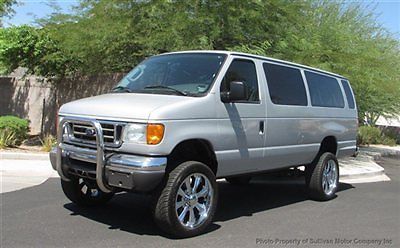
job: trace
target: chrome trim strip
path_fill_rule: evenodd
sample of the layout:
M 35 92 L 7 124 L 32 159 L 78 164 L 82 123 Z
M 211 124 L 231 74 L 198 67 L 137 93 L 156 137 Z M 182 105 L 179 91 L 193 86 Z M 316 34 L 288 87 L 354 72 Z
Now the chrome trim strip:
M 96 158 L 97 156 L 96 167 L 96 181 L 98 186 L 102 191 L 107 192 L 111 192 L 111 191 L 106 185 L 104 178 L 105 165 L 104 148 L 104 141 L 102 129 L 101 124 L 96 120 L 97 121 L 92 121 L 93 126 L 94 125 L 96 133 L 96 139 L 97 153 Z
M 57 144 L 56 149 L 57 147 L 56 160 L 56 169 L 58 173 L 62 180 L 69 181 L 71 180 L 65 175 L 64 174 L 62 170 L 62 147 L 61 149 L 63 138 L 62 140 L 63 132 L 64 128 L 68 125 L 66 121 L 64 121 L 64 117 L 59 123 L 57 133 Z
M 306 148 L 319 147 L 320 145 L 320 143 L 311 143 L 309 144 L 298 144 L 294 145 L 276 146 L 270 146 L 254 148 L 248 148 L 248 151 L 254 151 L 263 150 L 267 151 L 281 149 L 291 149 L 299 147 L 302 148 Z M 216 154 L 223 154 L 230 153 L 239 152 L 239 149 L 234 149 L 230 150 L 223 150 L 215 151 Z
M 150 170 L 154 170 L 165 169 L 167 162 L 167 157 L 150 157 L 134 155 L 126 154 L 114 154 L 104 162 L 107 164 L 105 165 L 116 166 L 132 167 L 132 169 Z M 78 147 L 66 144 L 62 144 L 61 147 L 64 154 L 63 156 L 78 160 L 87 162 L 92 163 L 96 163 L 96 150 Z
M 72 159 L 87 162 L 96 164 L 96 155 L 84 154 L 83 154 L 76 152 L 67 152 L 67 156 Z
M 77 153 L 81 154 L 90 155 L 96 155 L 96 150 L 93 149 L 83 148 L 71 145 L 64 143 L 60 144 L 61 148 L 67 152 Z M 97 160 L 94 160 L 91 162 L 95 162 Z
M 159 170 L 160 168 L 164 169 L 166 167 L 167 163 L 167 158 L 165 157 L 148 157 L 132 155 L 116 154 L 115 153 L 106 163 L 112 166 L 121 166 L 132 167 L 140 169 L 149 170 L 155 170 L 153 169 Z
M 356 144 L 357 141 L 355 140 L 347 140 L 343 141 L 338 141 L 337 143 L 338 145 L 351 144 Z
M 337 149 L 340 151 L 347 150 L 356 150 L 357 148 L 357 146 L 353 145 L 355 146 L 348 146 Z

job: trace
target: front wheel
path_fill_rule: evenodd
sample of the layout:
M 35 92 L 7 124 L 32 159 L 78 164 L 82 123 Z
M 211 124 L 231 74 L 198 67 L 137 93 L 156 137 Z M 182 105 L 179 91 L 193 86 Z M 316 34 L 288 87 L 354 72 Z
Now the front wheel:
M 62 190 L 69 200 L 78 205 L 83 206 L 96 206 L 104 204 L 108 202 L 113 197 L 114 193 L 106 193 L 102 191 L 97 187 L 96 183 L 91 181 L 85 180 L 81 178 L 71 178 L 70 181 L 66 181 L 62 180 L 61 181 Z
M 195 161 L 189 161 L 181 164 L 174 169 L 169 174 L 164 187 L 156 197 L 154 213 L 154 219 L 158 226 L 166 232 L 178 237 L 189 237 L 197 235 L 203 232 L 207 226 L 211 223 L 216 209 L 217 200 L 218 196 L 217 185 L 214 173 L 203 163 Z
M 337 192 L 339 183 L 339 166 L 338 161 L 335 155 L 331 153 L 327 152 L 321 155 L 317 163 L 311 167 L 307 168 L 308 174 L 306 170 L 306 180 L 308 184 L 309 194 L 311 198 L 315 200 L 324 201 L 329 200 L 335 197 L 335 193 Z

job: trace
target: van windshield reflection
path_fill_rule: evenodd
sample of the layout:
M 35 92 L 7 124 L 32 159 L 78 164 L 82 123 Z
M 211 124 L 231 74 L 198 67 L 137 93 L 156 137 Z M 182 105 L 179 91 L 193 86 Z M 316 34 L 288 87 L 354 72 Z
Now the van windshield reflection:
M 209 89 L 213 83 L 220 69 L 224 62 L 226 56 L 222 54 L 212 53 L 184 53 L 180 54 L 174 54 L 155 56 L 144 61 L 137 66 L 124 77 L 112 90 L 114 92 L 162 94 L 168 94 L 184 96 L 200 96 L 205 94 Z

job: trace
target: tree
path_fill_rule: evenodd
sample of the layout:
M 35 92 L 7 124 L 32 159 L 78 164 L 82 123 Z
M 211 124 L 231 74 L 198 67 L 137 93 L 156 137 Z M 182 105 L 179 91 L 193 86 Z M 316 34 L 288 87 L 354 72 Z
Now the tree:
M 76 74 L 91 74 L 129 71 L 133 66 L 146 57 L 166 51 L 205 49 L 236 50 L 288 60 L 338 73 L 348 77 L 356 94 L 360 121 L 367 119 L 370 123 L 374 123 L 378 116 L 395 114 L 400 111 L 400 46 L 398 41 L 377 23 L 372 12 L 356 3 L 343 3 L 325 0 L 314 1 L 260 0 L 243 1 L 239 0 L 195 0 L 191 1 L 173 0 L 82 0 L 75 13 L 69 14 L 54 14 L 38 21 L 40 28 L 22 27 L 2 31 L 0 39 L 0 61 L 9 71 L 18 66 L 28 67 L 32 73 L 47 76 L 61 76 Z
M 302 12 L 303 16 L 298 17 L 297 22 L 291 22 L 292 26 L 286 29 L 286 33 L 278 42 L 267 40 L 259 44 L 242 45 L 234 48 L 237 50 L 265 55 L 288 60 L 312 66 L 341 74 L 349 78 L 355 92 L 359 113 L 359 119 L 362 124 L 366 119 L 368 123 L 374 124 L 379 116 L 398 114 L 400 110 L 400 56 L 399 41 L 395 39 L 385 30 L 377 24 L 372 13 L 365 9 L 360 4 L 353 4 L 343 5 L 337 2 L 327 1 L 319 1 L 312 4 L 311 9 L 304 8 Z
M 12 8 L 13 5 L 17 3 L 17 1 L 15 0 L 0 0 L 0 27 L 2 27 L 3 26 L 2 19 L 5 17 L 12 15 L 14 12 Z
M 45 20 L 41 20 L 40 24 L 48 30 L 52 38 L 60 43 L 62 47 L 82 62 L 79 72 L 89 73 L 127 71 L 144 58 L 161 52 L 194 49 L 227 49 L 244 44 L 256 44 L 266 40 L 279 41 L 286 33 L 287 27 L 301 15 L 298 10 L 311 5 L 305 2 L 296 2 L 288 4 L 281 0 L 265 1 L 212 0 L 180 1 L 155 0 L 146 1 L 110 0 L 108 1 L 83 1 L 78 10 L 78 14 L 68 15 L 54 15 Z
M 68 74 L 68 71 L 73 71 L 74 67 L 77 63 L 75 59 L 73 59 L 66 53 L 59 48 L 58 43 L 49 37 L 48 32 L 44 29 L 39 29 L 24 25 L 23 26 L 6 28 L 0 30 L 0 61 L 3 68 L 5 68 L 5 72 L 11 72 L 19 67 L 24 67 L 28 69 L 28 73 L 40 75 L 47 77 L 62 76 Z

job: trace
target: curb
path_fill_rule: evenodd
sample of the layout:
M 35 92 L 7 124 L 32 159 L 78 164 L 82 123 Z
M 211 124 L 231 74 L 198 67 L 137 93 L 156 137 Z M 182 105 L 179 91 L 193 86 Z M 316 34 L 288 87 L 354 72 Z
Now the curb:
M 386 175 L 383 167 L 375 162 L 382 159 L 382 157 L 391 157 L 400 158 L 400 151 L 393 149 L 381 147 L 375 147 L 371 146 L 369 147 L 361 147 L 360 152 L 358 156 L 360 162 L 373 163 L 367 167 L 361 166 L 357 169 L 357 165 L 351 165 L 339 166 L 345 168 L 354 167 L 350 170 L 364 170 L 357 173 L 352 173 L 351 171 L 347 171 L 347 173 L 339 175 L 343 181 L 353 183 L 371 182 L 382 181 L 390 181 L 390 178 Z M 364 157 L 364 159 L 361 158 Z
M 371 146 L 367 147 L 361 147 L 361 148 L 365 154 L 370 156 L 373 157 L 374 160 L 378 160 L 382 158 L 380 157 L 391 157 L 400 158 L 400 150 L 397 150 L 383 147 L 375 146 Z
M 383 168 L 382 169 L 377 171 L 369 172 L 354 174 L 342 174 L 340 175 L 340 179 L 347 180 L 359 179 L 364 178 L 374 177 L 386 175 Z
M 360 154 L 361 159 L 343 159 L 339 160 L 340 167 L 346 172 L 340 175 L 346 177 L 352 177 L 358 175 L 375 175 L 373 176 L 379 175 L 384 173 L 384 168 L 378 164 L 376 162 L 375 158 L 371 156 L 365 154 L 361 155 Z
M 49 160 L 49 154 L 47 153 L 34 153 L 8 152 L 0 152 L 0 160 Z

